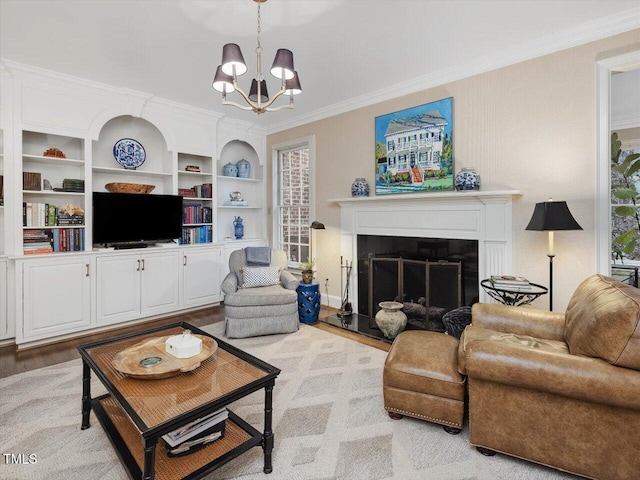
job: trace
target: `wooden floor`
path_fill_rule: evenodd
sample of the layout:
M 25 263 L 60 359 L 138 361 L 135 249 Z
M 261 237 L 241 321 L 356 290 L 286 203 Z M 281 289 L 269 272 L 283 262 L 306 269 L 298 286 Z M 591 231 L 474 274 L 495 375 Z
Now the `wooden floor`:
M 15 345 L 0 347 L 0 379 L 19 373 L 80 358 L 76 348 L 80 345 L 108 339 L 116 335 L 123 335 L 173 323 L 184 321 L 198 327 L 224 321 L 224 306 L 216 306 L 192 312 L 169 316 L 136 325 L 118 328 L 110 331 L 93 334 L 29 349 L 17 351 Z M 348 338 L 385 351 L 389 350 L 390 344 L 320 322 L 313 326 L 322 330 Z M 320 319 L 336 312 L 334 308 L 321 307 Z

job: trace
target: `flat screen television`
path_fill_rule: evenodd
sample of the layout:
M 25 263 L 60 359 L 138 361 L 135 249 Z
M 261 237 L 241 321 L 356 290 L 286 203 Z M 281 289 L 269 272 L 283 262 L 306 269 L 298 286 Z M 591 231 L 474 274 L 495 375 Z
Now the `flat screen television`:
M 164 241 L 180 238 L 182 234 L 182 197 L 173 195 L 134 194 L 122 193 L 93 192 L 93 244 L 120 247 L 126 247 L 130 245 L 143 246 L 148 243 Z

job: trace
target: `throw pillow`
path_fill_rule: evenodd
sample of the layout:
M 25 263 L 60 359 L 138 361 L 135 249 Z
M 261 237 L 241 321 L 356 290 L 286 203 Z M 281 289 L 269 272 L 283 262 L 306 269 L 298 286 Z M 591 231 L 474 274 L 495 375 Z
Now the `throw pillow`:
M 243 282 L 242 286 L 246 288 L 253 287 L 258 287 L 276 285 L 279 283 L 280 276 L 280 272 L 277 266 L 256 267 L 248 266 L 243 267 Z

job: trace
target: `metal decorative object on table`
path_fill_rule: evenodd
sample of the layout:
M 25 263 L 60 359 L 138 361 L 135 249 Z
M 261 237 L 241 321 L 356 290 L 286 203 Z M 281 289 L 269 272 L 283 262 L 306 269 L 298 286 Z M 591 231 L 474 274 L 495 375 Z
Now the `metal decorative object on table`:
M 501 303 L 513 306 L 519 306 L 528 305 L 540 296 L 548 293 L 548 289 L 541 285 L 530 283 L 526 286 L 521 287 L 515 286 L 505 287 L 507 286 L 498 286 L 493 284 L 490 279 L 485 279 L 480 282 L 482 287 L 489 296 Z

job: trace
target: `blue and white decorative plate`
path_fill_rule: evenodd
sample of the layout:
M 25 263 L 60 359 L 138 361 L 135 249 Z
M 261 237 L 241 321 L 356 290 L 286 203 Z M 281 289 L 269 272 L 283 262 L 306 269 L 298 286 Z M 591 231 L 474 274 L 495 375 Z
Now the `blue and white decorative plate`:
M 127 169 L 135 169 L 144 163 L 146 158 L 146 152 L 143 146 L 136 140 L 129 138 L 122 138 L 115 143 L 113 149 L 113 154 L 116 161 L 122 166 Z

